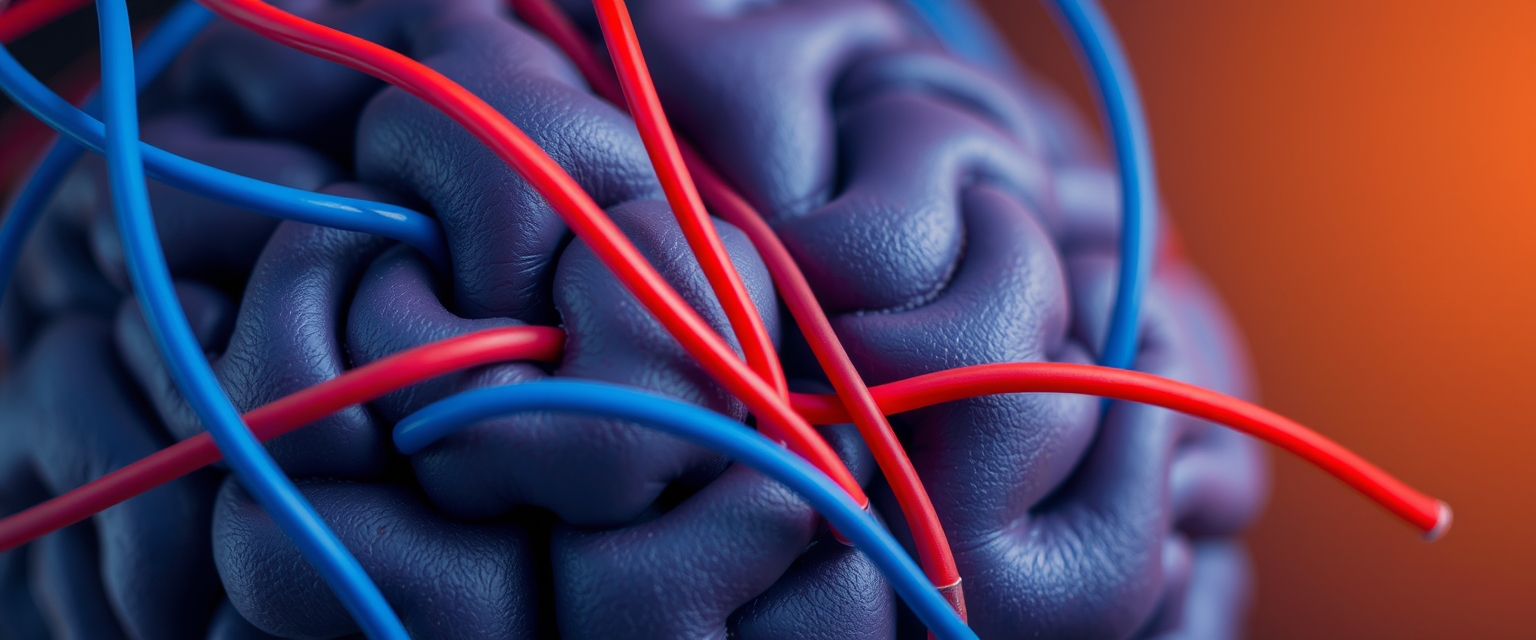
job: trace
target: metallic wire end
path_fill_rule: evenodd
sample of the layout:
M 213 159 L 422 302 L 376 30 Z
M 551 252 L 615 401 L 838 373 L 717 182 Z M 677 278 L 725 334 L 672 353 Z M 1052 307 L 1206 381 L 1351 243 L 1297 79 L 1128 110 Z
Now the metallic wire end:
M 1451 526 L 1453 521 L 1453 513 L 1448 504 L 1443 501 L 1438 501 L 1438 517 L 1435 526 L 1423 536 L 1424 542 L 1434 542 L 1440 539 L 1447 533 Z

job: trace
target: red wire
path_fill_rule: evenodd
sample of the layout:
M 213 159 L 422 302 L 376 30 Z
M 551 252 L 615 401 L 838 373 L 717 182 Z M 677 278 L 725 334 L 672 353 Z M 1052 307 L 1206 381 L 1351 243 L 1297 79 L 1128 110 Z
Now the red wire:
M 888 482 L 913 535 L 919 561 L 931 581 L 937 585 L 964 621 L 966 614 L 960 576 L 942 524 L 920 478 L 895 433 L 841 343 L 805 277 L 781 240 L 756 210 L 724 181 L 691 147 L 684 146 L 684 153 L 702 191 L 719 217 L 743 230 L 762 256 L 790 312 L 843 405 L 852 408 L 851 422 L 855 424 Z
M 91 0 L 31 0 L 0 12 L 0 44 L 7 44 L 59 19 L 66 15 L 91 4 Z
M 837 394 L 845 404 L 855 408 L 853 419 L 893 492 L 913 534 L 919 562 L 930 580 L 939 587 L 964 620 L 965 608 L 960 575 L 937 513 L 913 465 L 847 354 L 798 265 L 759 213 L 743 198 L 685 141 L 679 141 L 680 152 L 699 189 L 715 214 L 744 231 L 759 252 L 788 307 Z M 592 52 L 585 39 L 563 12 L 547 0 L 510 0 L 514 10 L 521 19 L 543 33 L 573 61 L 595 92 L 618 105 L 626 103 L 612 72 Z
M 369 364 L 246 413 L 244 419 L 258 439 L 266 441 L 313 422 L 353 404 L 365 402 L 428 379 L 467 368 L 514 360 L 558 361 L 564 344 L 564 333 L 559 329 L 544 327 L 510 327 L 482 331 L 421 346 Z M 221 456 L 208 433 L 202 433 L 158 452 L 39 505 L 0 520 L 0 553 L 62 528 L 219 460 Z
M 626 104 L 624 93 L 612 69 L 603 63 L 595 54 L 586 38 L 575 26 L 564 12 L 547 0 L 508 0 L 509 5 L 518 18 L 538 31 L 556 45 L 574 64 L 595 93 L 616 105 L 622 106 Z
M 219 16 L 288 46 L 363 71 L 409 92 L 448 115 L 478 138 L 545 197 L 567 224 L 716 381 L 739 398 L 763 421 L 781 426 L 791 449 L 825 472 L 861 505 L 869 504 L 865 493 L 835 453 L 766 381 L 756 375 L 655 270 L 581 187 L 525 134 L 487 103 L 441 74 L 401 54 L 362 39 L 304 20 L 257 0 L 199 0 Z
M 1083 394 L 1159 406 L 1221 424 L 1273 444 L 1325 470 L 1416 527 L 1438 537 L 1449 524 L 1450 512 L 1444 503 L 1414 489 L 1335 442 L 1287 418 L 1259 406 L 1205 389 L 1145 373 L 1090 365 L 1061 363 L 1005 363 L 973 366 L 928 374 L 879 386 L 871 390 L 885 414 L 900 413 L 956 400 L 991 394 L 1042 392 Z M 845 423 L 849 417 L 835 396 L 792 394 L 791 401 L 799 412 L 815 424 Z
M 1418 492 L 1329 439 L 1264 408 L 1202 388 L 1143 373 L 1088 365 L 1055 363 L 1012 363 L 982 365 L 929 374 L 876 387 L 871 390 L 883 412 L 894 414 L 981 395 L 1011 393 L 1076 393 L 1142 403 L 1175 410 L 1241 431 L 1286 450 L 1324 469 L 1421 530 L 1443 535 L 1450 517 L 1442 502 Z M 476 366 L 515 360 L 557 361 L 564 343 L 561 330 L 543 327 L 512 327 L 481 331 L 412 349 L 358 368 L 247 413 L 244 418 L 262 441 L 285 434 L 352 404 L 364 402 L 433 377 Z M 207 434 L 200 434 L 0 522 L 0 552 L 8 551 L 218 460 L 219 454 Z M 806 419 L 815 424 L 845 423 L 850 417 L 835 395 L 790 394 L 791 402 Z
M 678 149 L 678 145 L 658 97 L 623 0 L 595 0 L 594 4 L 611 58 L 615 62 L 625 97 L 669 202 L 692 251 L 703 270 L 726 314 L 743 349 L 747 363 L 783 397 L 787 397 L 788 388 L 778 355 L 759 314 L 713 225 Z
M 1268 441 L 1324 469 L 1432 536 L 1445 533 L 1451 513 L 1444 503 L 1415 490 L 1336 443 L 1266 409 L 1204 389 L 1137 372 L 1083 365 L 1047 363 L 1014 363 L 977 366 L 926 375 L 869 389 L 883 413 L 898 413 L 953 400 L 994 393 L 1046 392 L 1081 393 L 1160 406 L 1216 422 Z M 278 436 L 342 408 L 457 369 L 514 359 L 555 360 L 564 338 L 555 328 L 520 327 L 485 331 L 417 348 L 357 369 L 246 414 L 245 418 L 262 440 Z M 9 550 L 219 459 L 218 453 L 205 433 L 178 444 L 24 512 L 0 520 L 0 551 Z M 735 200 L 720 212 L 731 209 L 765 256 L 764 245 L 788 256 L 761 218 L 686 146 L 682 149 L 706 199 Z M 792 403 L 818 424 L 844 422 L 850 419 L 838 396 L 791 395 Z M 77 0 L 27 2 L 27 6 L 68 6 Z M 18 8 L 0 15 L 0 34 L 9 26 Z M 770 268 L 786 266 L 799 276 L 792 262 L 769 257 Z M 491 110 L 482 103 L 466 105 L 467 112 Z M 748 377 L 748 385 L 759 391 L 767 386 L 761 381 Z M 782 289 L 787 275 L 775 270 L 774 278 Z M 745 367 L 738 361 L 728 370 L 738 372 Z M 514 0 L 521 5 L 539 4 L 536 0 Z M 622 245 L 612 252 L 625 253 Z

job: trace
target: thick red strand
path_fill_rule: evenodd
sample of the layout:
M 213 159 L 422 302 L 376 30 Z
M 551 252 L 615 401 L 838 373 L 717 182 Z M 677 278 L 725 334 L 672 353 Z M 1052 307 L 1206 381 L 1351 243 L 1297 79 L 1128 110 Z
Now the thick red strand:
M 200 0 L 206 7 L 225 19 L 291 47 L 372 75 L 408 92 L 443 112 L 468 130 L 541 193 L 574 232 L 716 381 L 743 401 L 759 419 L 781 427 L 790 448 L 826 473 L 861 505 L 868 505 L 868 498 L 850 472 L 823 439 L 793 410 L 771 385 L 753 372 L 643 257 L 606 214 L 560 166 L 503 115 L 469 91 L 439 73 L 395 51 L 303 19 L 256 0 Z
M 514 327 L 486 330 L 418 347 L 349 371 L 333 379 L 288 396 L 244 414 L 245 421 L 259 440 L 265 441 L 311 423 L 351 405 L 366 402 L 421 381 L 471 367 L 516 360 L 557 362 L 564 347 L 564 333 L 558 329 L 543 327 Z M 96 513 L 215 462 L 221 457 L 209 434 L 201 433 L 66 493 L 0 521 L 0 552 L 10 550 L 34 539 L 80 521 Z
M 961 579 L 940 520 L 920 478 L 890 426 L 848 356 L 798 265 L 763 217 L 718 174 L 687 141 L 678 141 L 679 150 L 703 197 L 715 214 L 745 232 L 757 249 L 788 308 L 840 399 L 854 409 L 852 420 L 871 451 L 896 498 L 914 538 L 918 559 L 929 579 L 940 588 L 964 620 L 965 610 Z M 573 61 L 595 92 L 617 105 L 626 104 L 612 71 L 592 53 L 584 37 L 561 11 L 547 0 L 510 0 L 517 16 L 543 33 Z
M 610 54 L 616 65 L 624 95 L 671 207 L 685 237 L 731 324 L 749 365 L 783 397 L 787 397 L 788 388 L 778 354 L 759 315 L 710 218 L 678 149 L 678 143 L 668 122 L 650 76 L 626 7 L 622 0 L 595 0 L 595 6 Z
M 900 413 L 952 401 L 992 394 L 1042 392 L 1083 394 L 1158 406 L 1214 422 L 1268 442 L 1321 468 L 1435 539 L 1444 533 L 1450 522 L 1450 511 L 1444 502 L 1417 491 L 1336 442 L 1268 409 L 1196 386 L 1140 372 L 1082 364 L 1060 363 L 1004 363 L 972 366 L 928 374 L 875 387 L 871 391 L 885 414 Z M 835 396 L 792 395 L 792 403 L 813 424 L 844 423 L 849 417 Z

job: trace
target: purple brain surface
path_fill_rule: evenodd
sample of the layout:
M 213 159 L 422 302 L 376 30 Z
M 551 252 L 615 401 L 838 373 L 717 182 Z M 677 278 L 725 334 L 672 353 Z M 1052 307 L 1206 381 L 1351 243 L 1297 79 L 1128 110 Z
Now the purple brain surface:
M 524 180 L 453 123 L 403 91 L 215 22 L 145 96 L 145 140 L 209 165 L 293 187 L 404 204 L 432 214 L 447 236 L 453 270 L 440 274 L 419 253 L 373 236 L 282 222 L 151 184 L 157 226 L 189 317 L 226 391 L 244 411 L 401 350 L 484 328 L 522 324 L 562 325 L 568 347 L 557 365 L 503 364 L 443 377 L 345 411 L 269 443 L 273 455 L 365 567 L 415 638 L 921 638 L 923 632 L 867 558 L 837 543 L 807 504 L 784 487 L 709 451 L 628 423 L 564 414 L 525 414 L 480 423 L 407 458 L 390 447 L 389 427 L 418 408 L 460 391 L 561 376 L 632 385 L 747 420 L 746 407 L 706 376 Z M 670 120 L 766 217 L 802 268 L 861 373 L 871 385 L 965 365 L 1018 361 L 1092 362 L 1113 302 L 1118 211 L 1115 176 L 1085 124 L 1037 80 L 973 67 L 948 55 L 899 4 L 883 0 L 644 0 L 630 6 Z M 1267 474 L 1262 450 L 1236 433 L 1159 409 L 1070 395 L 1016 394 L 949 403 L 891 419 L 940 514 L 964 580 L 971 625 L 982 638 L 1223 638 L 1240 634 L 1249 581 L 1239 535 L 1263 506 Z M 0 638 L 334 638 L 357 633 L 355 624 L 265 512 L 218 466 L 167 485 L 0 558 Z M 127 286 L 101 162 L 87 158 L 72 172 L 28 246 L 2 311 L 9 365 L 0 389 L 0 515 L 69 490 L 202 429 L 173 387 Z M 526 131 L 605 209 L 659 271 L 728 341 L 735 338 L 668 207 L 637 132 L 625 111 L 592 94 L 571 62 L 495 0 L 283 0 L 281 8 L 405 53 L 466 86 Z M 1241 343 L 1212 291 L 1189 265 L 1171 257 L 1158 264 L 1145 302 L 1138 369 L 1242 396 L 1251 394 Z M 781 351 L 793 387 L 824 391 L 826 383 L 745 235 L 717 219 L 724 243 Z M 905 538 L 895 500 L 851 426 L 821 429 L 871 495 L 878 515 Z M 571 0 L 565 7 L 600 47 L 591 7 Z

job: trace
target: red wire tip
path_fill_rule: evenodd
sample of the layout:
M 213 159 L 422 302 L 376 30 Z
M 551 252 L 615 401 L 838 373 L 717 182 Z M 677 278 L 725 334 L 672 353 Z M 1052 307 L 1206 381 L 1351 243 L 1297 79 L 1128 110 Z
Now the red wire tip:
M 963 594 L 962 581 L 957 578 L 954 583 L 946 586 L 939 587 L 938 591 L 951 606 L 963 622 L 968 622 L 968 618 L 967 611 Z
M 1438 515 L 1434 527 L 1425 533 L 1423 537 L 1424 541 L 1430 543 L 1435 542 L 1442 538 L 1449 530 L 1453 522 L 1453 512 L 1447 503 L 1442 500 L 1437 500 L 1438 508 Z

